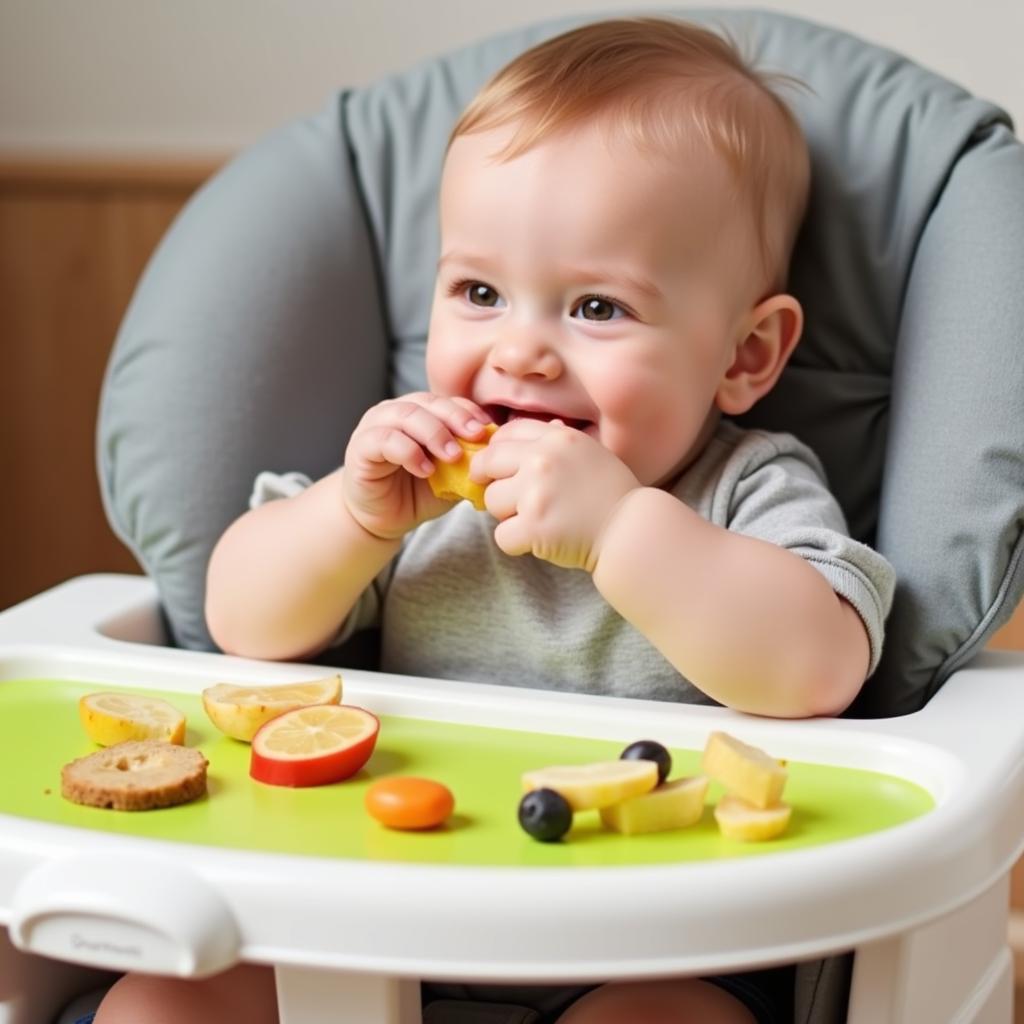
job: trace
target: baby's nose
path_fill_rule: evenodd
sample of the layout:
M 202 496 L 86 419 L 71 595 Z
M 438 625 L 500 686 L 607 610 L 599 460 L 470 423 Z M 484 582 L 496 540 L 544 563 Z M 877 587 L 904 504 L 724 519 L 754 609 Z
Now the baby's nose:
M 531 377 L 552 380 L 562 373 L 562 361 L 556 347 L 538 330 L 507 332 L 492 346 L 489 363 L 496 369 L 515 377 L 527 378 Z

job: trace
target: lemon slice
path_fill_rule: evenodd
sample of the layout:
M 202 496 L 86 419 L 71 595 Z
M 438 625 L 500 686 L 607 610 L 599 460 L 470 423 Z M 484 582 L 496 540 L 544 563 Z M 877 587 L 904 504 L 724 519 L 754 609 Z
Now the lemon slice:
M 156 698 L 116 692 L 102 692 L 84 695 L 78 705 L 80 719 L 87 736 L 104 747 L 131 740 L 161 740 L 175 744 L 184 744 L 186 725 L 186 717 L 166 701 Z
M 358 772 L 373 753 L 380 727 L 379 720 L 370 712 L 353 706 L 328 704 L 293 709 L 267 722 L 252 739 L 250 775 L 262 783 L 289 786 L 314 786 L 340 781 Z
M 524 792 L 544 788 L 555 790 L 566 799 L 573 811 L 604 808 L 652 790 L 658 783 L 658 768 L 656 762 L 637 760 L 617 760 L 574 766 L 555 766 L 524 773 L 522 779 Z
M 760 808 L 768 808 L 778 803 L 788 776 L 786 766 L 759 749 L 744 743 L 724 732 L 716 731 L 710 734 L 702 759 L 702 771 L 713 779 L 721 783 L 729 794 L 737 796 Z
M 215 726 L 229 737 L 250 742 L 258 729 L 268 721 L 296 708 L 313 705 L 338 704 L 342 694 L 342 679 L 338 673 L 329 677 L 308 682 L 258 686 L 246 686 L 223 683 L 202 690 L 203 707 Z
M 722 834 L 728 838 L 744 841 L 762 841 L 774 838 L 782 833 L 787 826 L 791 815 L 791 806 L 781 802 L 767 808 L 759 808 L 736 796 L 725 795 L 719 801 L 715 809 L 714 814 Z

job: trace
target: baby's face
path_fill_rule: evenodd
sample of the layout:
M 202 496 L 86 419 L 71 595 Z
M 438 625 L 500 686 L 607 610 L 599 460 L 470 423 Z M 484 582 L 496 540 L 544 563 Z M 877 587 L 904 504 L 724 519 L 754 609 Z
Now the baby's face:
M 601 130 L 589 127 L 551 138 L 511 161 L 500 163 L 491 158 L 512 133 L 509 127 L 457 138 L 452 145 L 444 171 L 441 193 L 441 253 L 427 351 L 428 378 L 434 393 L 468 397 L 487 410 L 499 424 L 516 417 L 558 418 L 591 434 L 626 463 L 643 484 L 665 483 L 697 454 L 714 422 L 717 391 L 742 336 L 745 317 L 756 299 L 752 236 L 741 217 L 726 168 L 700 149 L 671 163 L 617 142 L 613 151 Z

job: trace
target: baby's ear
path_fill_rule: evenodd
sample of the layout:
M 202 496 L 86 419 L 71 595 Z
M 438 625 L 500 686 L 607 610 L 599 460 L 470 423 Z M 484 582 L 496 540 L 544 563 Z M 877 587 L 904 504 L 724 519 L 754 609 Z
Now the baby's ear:
M 749 313 L 743 333 L 736 348 L 733 361 L 723 377 L 716 395 L 716 405 L 726 415 L 736 415 L 746 412 L 764 395 L 772 389 L 799 340 L 803 325 L 803 313 L 799 301 L 789 294 L 776 294 L 762 301 Z

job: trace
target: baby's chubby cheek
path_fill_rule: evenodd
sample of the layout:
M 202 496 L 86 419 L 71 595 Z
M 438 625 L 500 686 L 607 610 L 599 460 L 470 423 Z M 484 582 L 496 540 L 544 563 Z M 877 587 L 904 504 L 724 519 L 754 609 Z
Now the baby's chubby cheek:
M 591 381 L 588 389 L 590 397 L 599 414 L 599 424 L 603 443 L 613 450 L 623 447 L 630 448 L 642 440 L 642 436 L 664 418 L 664 411 L 657 399 L 658 383 L 649 379 L 649 375 L 633 372 L 626 367 L 619 376 L 605 381 Z
M 625 389 L 617 394 L 616 400 L 602 404 L 598 440 L 629 467 L 643 486 L 660 484 L 671 474 L 701 433 L 705 416 L 690 408 L 684 395 L 673 394 L 664 401 L 657 400 L 658 393 L 666 394 L 663 388 L 638 387 L 634 394 Z
M 439 322 L 440 318 L 435 315 L 431 321 L 426 343 L 425 364 L 428 387 L 431 393 L 453 397 L 458 396 L 469 397 L 473 376 L 472 368 L 468 360 L 459 351 L 460 346 L 452 341 L 452 332 Z

